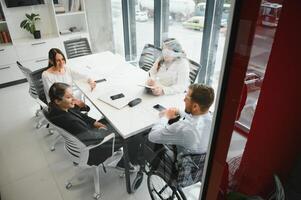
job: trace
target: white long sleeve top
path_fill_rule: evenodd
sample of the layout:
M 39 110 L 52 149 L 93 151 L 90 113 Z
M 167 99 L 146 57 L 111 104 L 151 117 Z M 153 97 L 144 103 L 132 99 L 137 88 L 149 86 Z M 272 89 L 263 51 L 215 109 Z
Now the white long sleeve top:
M 189 75 L 190 69 L 189 63 L 187 59 L 185 58 L 181 58 L 174 61 L 170 64 L 163 63 L 158 72 L 157 70 L 157 66 L 153 66 L 150 70 L 149 72 L 151 77 L 152 78 L 161 86 L 162 86 L 164 94 L 170 95 L 171 94 L 179 93 L 183 93 L 188 87 L 190 83 Z
M 73 86 L 73 79 L 88 79 L 88 77 L 86 75 L 78 73 L 77 71 L 73 70 L 72 70 L 67 66 L 65 66 L 65 73 L 63 74 L 56 74 L 45 71 L 42 74 L 42 79 L 45 93 L 47 101 L 48 102 L 50 101 L 48 93 L 50 88 L 54 82 L 59 82 L 65 83 L 71 86 Z M 76 92 L 74 94 L 77 98 L 81 98 L 81 94 Z
M 182 113 L 181 117 L 182 117 L 179 121 L 172 124 L 168 126 L 168 119 L 165 117 L 161 117 L 158 123 L 153 126 L 151 131 L 149 134 L 148 139 L 152 142 L 162 144 L 178 145 L 178 151 L 186 153 L 186 152 L 197 153 L 205 153 L 207 150 L 210 136 L 210 132 L 212 120 L 212 117 L 210 113 L 207 113 L 203 115 L 197 115 L 199 116 L 188 114 L 184 114 L 184 119 Z

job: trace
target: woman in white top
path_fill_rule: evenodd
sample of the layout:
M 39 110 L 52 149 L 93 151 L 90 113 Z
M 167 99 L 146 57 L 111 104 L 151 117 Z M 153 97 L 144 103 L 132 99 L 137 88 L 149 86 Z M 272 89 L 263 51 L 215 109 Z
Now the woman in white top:
M 189 65 L 189 61 L 187 60 L 186 55 L 183 50 L 181 46 L 176 39 L 172 38 L 167 38 L 163 43 L 162 56 L 158 58 L 149 72 L 150 77 L 145 84 L 152 86 L 152 93 L 157 96 L 165 94 L 169 94 L 182 93 L 186 90 L 190 83 L 189 76 L 190 69 Z
M 76 78 L 86 78 L 91 87 L 92 91 L 96 86 L 96 85 L 95 81 L 83 75 L 71 70 L 70 68 L 65 65 L 66 63 L 66 59 L 62 51 L 56 48 L 52 48 L 49 52 L 49 62 L 47 70 L 45 70 L 42 74 L 42 78 L 44 89 L 48 103 L 50 101 L 48 93 L 50 88 L 54 82 L 62 82 L 71 85 L 73 85 L 73 77 Z M 82 94 L 78 93 L 79 94 L 75 94 L 76 98 L 75 103 L 78 107 L 82 108 L 86 106 L 82 100 L 80 100 L 80 98 Z

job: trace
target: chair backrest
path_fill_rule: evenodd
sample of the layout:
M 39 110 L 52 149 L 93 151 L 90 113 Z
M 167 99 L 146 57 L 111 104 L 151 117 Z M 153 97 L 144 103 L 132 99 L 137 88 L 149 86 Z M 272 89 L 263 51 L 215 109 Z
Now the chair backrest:
M 143 49 L 139 60 L 139 67 L 146 71 L 149 71 L 152 66 L 159 56 L 160 57 L 162 54 L 162 49 L 154 46 L 155 45 L 150 44 L 146 44 Z M 201 65 L 192 60 L 188 59 L 190 66 L 190 75 L 189 73 L 190 83 L 192 84 L 194 83 L 199 72 L 201 68 Z
M 151 44 L 146 44 L 143 49 L 139 60 L 139 67 L 144 70 L 147 71 L 149 71 L 152 66 L 159 56 L 161 56 L 161 49 Z
M 83 149 L 87 146 L 83 143 L 77 138 L 70 133 L 63 129 L 59 127 L 52 123 L 50 117 L 49 119 L 49 114 L 46 107 L 43 110 L 43 114 L 45 118 L 46 118 L 48 122 L 64 139 L 65 144 L 65 148 L 72 162 L 77 163 L 75 164 L 79 164 L 84 161 L 83 160 L 87 161 L 88 159 L 88 154 L 84 156 L 86 157 L 84 160 L 81 156 L 83 156 L 82 153 L 81 155 Z
M 87 38 L 78 38 L 80 39 L 76 39 L 64 41 L 64 44 L 67 55 L 67 58 L 70 59 L 77 57 L 88 55 L 93 53 L 92 52 L 90 48 L 89 42 L 88 42 Z
M 190 83 L 192 84 L 194 83 L 199 72 L 201 68 L 201 65 L 192 60 L 188 59 L 190 66 L 190 75 L 189 73 Z
M 47 104 L 46 96 L 44 90 L 42 79 L 42 74 L 43 72 L 46 68 L 39 69 L 35 71 L 31 71 L 31 70 L 25 67 L 19 62 L 17 60 L 17 65 L 22 72 L 26 78 L 29 84 L 29 94 L 35 99 L 39 98 L 40 100 L 46 104 Z

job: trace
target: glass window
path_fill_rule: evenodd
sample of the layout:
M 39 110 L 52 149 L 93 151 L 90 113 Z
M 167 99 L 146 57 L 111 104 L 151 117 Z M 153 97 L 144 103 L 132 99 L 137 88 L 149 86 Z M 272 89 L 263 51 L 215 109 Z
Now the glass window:
M 257 105 L 257 101 L 260 95 L 261 88 L 272 47 L 278 22 L 278 16 L 276 18 L 276 13 L 279 16 L 282 5 L 277 3 L 266 3 L 262 2 L 258 17 L 252 47 L 243 89 L 235 123 L 230 145 L 229 148 L 227 158 L 227 162 L 229 166 L 229 181 L 228 190 L 236 192 L 237 184 L 239 184 L 239 177 L 243 175 L 239 173 L 241 159 L 244 155 L 245 147 L 247 143 L 248 135 L 252 127 L 253 119 Z M 266 18 L 266 15 L 270 15 L 273 17 Z
M 230 4 L 226 3 L 220 5 L 218 10 L 216 3 L 212 4 L 213 8 L 210 17 L 212 22 L 206 26 L 209 33 L 206 37 L 204 28 L 205 18 L 205 13 L 206 3 L 200 3 L 196 4 L 194 0 L 168 0 L 169 4 L 164 6 L 168 8 L 168 12 L 164 12 L 164 7 L 163 5 L 162 20 L 168 19 L 168 23 L 162 23 L 168 25 L 168 27 L 163 27 L 162 39 L 171 38 L 176 38 L 182 46 L 188 58 L 200 64 L 202 54 L 206 55 L 207 69 L 205 69 L 206 79 L 212 80 L 204 83 L 211 85 L 217 94 L 218 83 L 221 73 L 222 59 L 224 54 L 228 20 L 229 20 Z M 200 191 L 201 184 L 196 184 L 191 187 L 184 188 L 183 190 L 186 196 L 189 196 L 189 199 L 198 199 Z M 201 52 L 203 42 L 207 45 L 203 52 Z M 214 105 L 210 109 L 213 113 L 214 109 Z M 169 15 L 167 17 L 163 15 Z
M 117 53 L 121 55 L 124 55 L 124 43 L 123 26 L 122 11 L 122 7 L 121 0 L 111 0 L 112 16 L 113 31 L 114 43 L 114 49 L 115 53 Z
M 169 16 L 165 18 L 169 20 L 167 24 L 169 28 L 163 28 L 162 39 L 171 38 L 176 38 L 182 46 L 187 55 L 188 58 L 193 60 L 199 63 L 200 59 L 201 47 L 203 27 L 203 17 L 199 17 L 195 12 L 196 8 L 196 3 L 192 0 L 182 1 L 174 0 L 170 0 L 168 5 L 166 5 L 168 9 Z M 164 7 L 162 15 L 167 15 L 167 12 L 164 12 Z M 164 17 L 161 18 L 164 19 Z
M 137 58 L 138 60 L 140 56 L 142 51 L 145 44 L 154 44 L 154 0 L 141 0 L 136 2 L 136 18 L 135 16 L 136 22 L 136 34 L 137 54 Z

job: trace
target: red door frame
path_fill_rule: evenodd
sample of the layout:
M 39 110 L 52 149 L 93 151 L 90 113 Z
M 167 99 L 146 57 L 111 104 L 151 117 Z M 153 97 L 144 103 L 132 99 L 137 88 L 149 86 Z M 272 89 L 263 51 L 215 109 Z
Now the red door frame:
M 244 193 L 252 195 L 258 194 L 265 195 L 269 193 L 273 186 L 272 175 L 277 173 L 284 184 L 300 150 L 301 138 L 300 130 L 301 96 L 301 86 L 299 77 L 301 73 L 300 63 L 301 41 L 300 37 L 301 33 L 301 29 L 297 25 L 301 16 L 301 5 L 299 1 L 289 0 L 283 0 L 283 7 L 273 44 L 259 98 L 257 107 L 239 171 L 242 171 L 242 177 L 239 181 L 239 186 L 238 190 Z M 236 4 L 233 30 L 231 30 L 230 41 L 223 83 L 222 85 L 214 130 L 214 136 L 210 149 L 208 169 L 205 178 L 202 199 L 215 200 L 217 197 L 223 172 L 229 145 L 232 134 L 236 111 L 238 107 L 243 81 L 249 60 L 251 47 L 254 36 L 255 28 L 261 1 L 245 0 L 239 5 Z
M 261 4 L 261 0 L 246 0 L 242 1 L 236 1 L 233 17 L 226 60 L 224 73 L 218 101 L 218 107 L 214 127 L 213 137 L 211 142 L 209 158 L 205 179 L 203 182 L 203 186 L 202 199 L 211 199 L 209 200 L 217 199 L 220 184 L 224 170 L 225 163 L 231 139 L 242 90 L 247 69 L 250 57 L 259 9 Z

